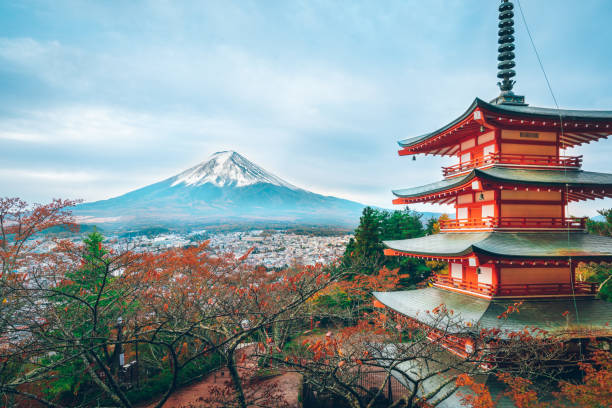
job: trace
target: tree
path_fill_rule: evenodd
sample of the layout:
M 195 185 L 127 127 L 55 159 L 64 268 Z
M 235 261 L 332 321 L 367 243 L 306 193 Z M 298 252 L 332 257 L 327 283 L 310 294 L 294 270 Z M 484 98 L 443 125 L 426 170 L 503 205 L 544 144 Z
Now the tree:
M 26 202 L 17 198 L 6 198 L 0 198 L 0 277 L 20 270 L 31 257 L 42 257 L 46 256 L 38 251 L 46 244 L 54 243 L 55 239 L 50 236 L 40 235 L 45 231 L 55 227 L 63 227 L 74 230 L 76 226 L 68 209 L 78 203 L 78 201 L 57 199 L 46 205 L 29 206 Z
M 22 288 L 27 285 L 28 276 L 27 271 L 29 266 L 37 263 L 41 264 L 53 260 L 53 256 L 46 252 L 45 248 L 61 245 L 65 242 L 43 232 L 56 228 L 77 229 L 71 217 L 68 209 L 78 201 L 56 199 L 49 204 L 29 206 L 25 201 L 15 198 L 0 198 L 0 363 L 0 394 L 14 395 L 16 388 L 6 386 L 19 371 L 25 358 L 12 359 L 8 357 L 15 351 L 12 346 L 28 334 L 23 328 L 32 323 L 31 304 L 29 299 L 22 297 Z M 38 399 L 32 393 L 31 398 Z M 33 323 L 40 323 L 40 318 Z
M 18 200 L 5 200 L 2 214 L 3 262 L 1 317 L 3 346 L 0 350 L 0 395 L 17 395 L 35 400 L 47 406 L 63 405 L 59 395 L 64 389 L 71 395 L 84 397 L 89 391 L 100 401 L 109 401 L 115 406 L 130 407 L 134 405 L 124 387 L 119 355 L 133 356 L 134 349 L 140 346 L 140 360 L 169 374 L 171 379 L 157 406 L 161 406 L 178 386 L 182 373 L 208 356 L 219 354 L 230 373 L 238 406 L 245 407 L 247 403 L 237 367 L 236 352 L 242 343 L 252 341 L 281 348 L 295 325 L 312 315 L 310 298 L 339 276 L 321 267 L 294 267 L 276 273 L 244 264 L 248 253 L 238 259 L 230 254 L 220 256 L 209 253 L 207 242 L 185 248 L 175 248 L 159 253 L 133 253 L 128 250 L 116 251 L 106 247 L 102 235 L 96 232 L 89 235 L 80 246 L 67 240 L 53 240 L 47 251 L 40 251 L 40 241 L 31 241 L 35 233 L 49 227 L 69 223 L 72 219 L 61 211 L 74 202 L 58 202 L 28 211 L 26 204 Z
M 282 405 L 274 389 L 251 390 L 244 387 L 264 367 L 302 372 L 307 383 L 319 393 L 331 395 L 354 407 L 372 407 L 382 400 L 383 390 L 394 375 L 410 385 L 395 406 L 435 405 L 460 386 L 474 388 L 473 404 L 486 402 L 487 391 L 471 382 L 486 363 L 488 371 L 531 380 L 534 375 L 551 374 L 536 364 L 556 359 L 563 350 L 555 339 L 526 330 L 518 333 L 504 333 L 471 326 L 442 305 L 427 313 L 431 322 L 426 326 L 388 311 L 371 311 L 371 307 L 330 308 L 319 300 L 332 287 L 365 301 L 373 290 L 393 290 L 402 284 L 401 268 L 382 268 L 374 273 L 358 274 L 339 265 L 308 267 L 298 265 L 273 272 L 245 264 L 249 252 L 238 258 L 231 254 L 212 254 L 206 242 L 183 248 L 174 248 L 158 253 L 138 253 L 110 248 L 97 231 L 87 236 L 82 245 L 37 234 L 44 227 L 62 225 L 72 221 L 63 211 L 70 202 L 57 202 L 43 210 L 23 210 L 28 207 L 17 200 L 5 206 L 4 214 L 18 214 L 2 217 L 3 247 L 2 261 L 6 268 L 0 278 L 3 301 L 0 305 L 0 338 L 0 394 L 8 403 L 14 395 L 51 407 L 80 404 L 96 404 L 131 407 L 135 402 L 127 390 L 119 355 L 131 361 L 139 349 L 138 364 L 167 375 L 168 383 L 156 406 L 160 408 L 194 367 L 217 355 L 230 374 L 231 381 L 202 404 L 246 407 L 250 404 L 269 406 Z M 474 343 L 465 360 L 448 362 L 440 356 L 446 340 L 467 331 Z M 386 229 L 398 235 L 404 232 L 390 227 L 392 217 L 402 217 L 401 212 L 382 215 L 370 212 L 368 217 L 376 217 L 384 238 Z M 381 381 L 373 391 L 360 380 L 375 370 Z M 424 393 L 420 391 L 430 378 L 442 375 L 446 380 Z M 258 363 L 246 359 L 238 352 L 250 343 Z M 317 336 L 313 330 L 322 320 L 331 329 L 326 336 Z M 413 234 L 423 230 L 413 218 L 403 224 Z M 430 366 L 428 372 L 405 370 L 406 365 Z M 19 231 L 32 231 L 27 238 Z M 50 244 L 43 252 L 41 242 Z
M 541 373 L 545 364 L 560 361 L 564 349 L 557 339 L 544 335 L 525 332 L 514 333 L 475 327 L 441 305 L 433 310 L 424 312 L 429 322 L 425 325 L 386 310 L 366 315 L 354 326 L 342 328 L 336 332 L 330 331 L 322 336 L 305 338 L 299 347 L 295 347 L 274 358 L 279 366 L 302 373 L 305 381 L 318 396 L 328 400 L 333 400 L 334 406 L 347 406 L 352 408 L 381 407 L 435 407 L 457 392 L 463 392 L 465 401 L 472 406 L 493 407 L 493 400 L 487 388 L 474 378 L 478 376 L 502 373 L 513 376 L 522 375 L 532 378 L 533 373 Z M 472 349 L 466 349 L 464 358 L 454 358 L 446 349 L 448 345 L 447 339 L 455 337 L 458 333 L 471 333 Z M 394 377 L 407 386 L 391 400 L 385 400 L 386 389 Z M 517 354 L 523 358 L 516 360 Z M 491 405 L 483 405 L 489 400 Z M 466 386 L 472 390 L 469 394 Z
M 445 221 L 446 221 L 450 220 L 447 214 L 442 214 L 438 219 L 432 218 L 428 219 L 428 221 L 426 227 L 426 231 L 428 235 L 435 234 L 439 233 L 441 229 L 440 224 Z
M 268 348 L 280 352 L 291 328 L 305 321 L 311 314 L 309 300 L 337 278 L 320 266 L 308 267 L 296 267 L 277 273 L 271 273 L 262 268 L 252 268 L 243 262 L 247 255 L 237 259 L 230 257 L 214 259 L 202 251 L 205 247 L 174 249 L 159 256 L 150 257 L 148 269 L 163 272 L 155 274 L 155 280 L 164 282 L 165 289 L 163 293 L 152 292 L 145 296 L 146 310 L 151 310 L 167 323 L 165 327 L 147 331 L 151 341 L 166 335 L 182 336 L 193 349 L 184 361 L 174 358 L 174 364 L 178 367 L 187 363 L 192 359 L 204 353 L 216 352 L 222 355 L 224 364 L 229 372 L 237 406 L 245 408 L 248 404 L 236 355 L 242 343 L 255 342 L 260 349 Z
M 448 274 L 448 262 L 437 260 L 433 260 L 429 261 L 426 261 L 425 264 L 433 273 L 438 274 Z M 440 226 L 441 222 L 447 221 L 449 218 L 447 214 L 442 214 L 438 219 L 430 218 L 426 228 L 428 235 L 440 233 Z
M 382 262 L 382 250 L 383 248 L 381 236 L 382 231 L 379 211 L 367 206 L 363 211 L 361 216 L 359 225 L 355 231 L 355 236 L 348 242 L 345 254 L 345 259 L 353 266 L 359 265 L 361 270 L 357 273 L 361 273 L 377 269 Z
M 587 220 L 587 229 L 589 233 L 594 234 L 606 236 L 612 236 L 612 209 L 605 210 L 599 210 L 598 213 L 604 217 L 604 221 Z
M 578 267 L 578 275 L 587 280 L 599 283 L 598 296 L 605 300 L 612 301 L 612 266 L 609 264 L 590 263 L 592 264 L 580 264 Z M 612 209 L 598 211 L 600 215 L 604 216 L 604 221 L 587 220 L 587 229 L 589 233 L 610 237 L 612 236 Z
M 581 381 L 560 380 L 558 391 L 552 393 L 554 399 L 542 401 L 536 385 L 531 380 L 506 374 L 501 374 L 497 376 L 508 388 L 505 394 L 520 408 L 571 408 L 576 407 L 593 408 L 608 407 L 612 398 L 612 360 L 612 355 L 609 350 L 597 349 L 590 356 L 590 360 L 577 362 L 582 375 Z
M 402 283 L 405 286 L 411 286 L 421 281 L 427 277 L 429 271 L 422 261 L 409 258 L 391 257 L 384 256 L 383 252 L 384 246 L 382 242 L 386 240 L 397 240 L 424 236 L 424 230 L 420 219 L 420 215 L 411 211 L 407 208 L 401 211 L 395 211 L 377 210 L 367 206 L 363 211 L 360 223 L 355 232 L 355 237 L 349 241 L 342 260 L 343 265 L 350 270 L 351 274 L 376 274 L 383 266 L 389 269 L 398 269 L 400 274 L 404 276 Z
M 56 405 L 55 400 L 63 389 L 75 393 L 81 385 L 91 382 L 118 406 L 131 406 L 119 382 L 118 373 L 118 349 L 122 344 L 117 323 L 119 318 L 129 319 L 135 312 L 137 287 L 124 284 L 130 277 L 124 270 L 137 259 L 129 253 L 115 254 L 102 248 L 102 235 L 93 232 L 84 242 L 81 248 L 68 241 L 57 242 L 52 251 L 48 253 L 43 262 L 33 262 L 28 265 L 20 280 L 13 282 L 11 286 L 13 297 L 19 302 L 22 315 L 12 316 L 5 335 L 9 340 L 3 356 L 4 361 L 20 366 L 20 370 L 2 379 L 1 392 L 30 396 L 22 391 L 42 382 L 49 384 L 50 393 L 35 397 L 39 402 L 51 406 Z

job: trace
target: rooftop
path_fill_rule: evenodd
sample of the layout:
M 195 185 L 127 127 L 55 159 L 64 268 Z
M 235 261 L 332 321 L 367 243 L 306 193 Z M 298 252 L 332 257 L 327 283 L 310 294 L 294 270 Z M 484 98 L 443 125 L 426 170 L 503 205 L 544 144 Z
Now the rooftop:
M 606 259 L 612 261 L 612 238 L 580 232 L 494 232 L 453 232 L 436 234 L 418 238 L 390 241 L 384 241 L 384 245 L 390 249 L 410 255 L 440 257 L 460 257 L 475 253 L 479 255 L 519 259 L 526 258 L 566 259 L 571 257 L 586 260 Z
M 401 314 L 427 324 L 437 323 L 436 317 L 430 312 L 442 304 L 448 309 L 453 311 L 454 318 L 466 323 L 465 332 L 483 329 L 498 329 L 510 332 L 520 331 L 527 327 L 535 327 L 556 334 L 575 334 L 581 332 L 586 336 L 594 333 L 612 335 L 612 327 L 608 325 L 612 320 L 612 303 L 597 299 L 534 299 L 524 300 L 517 313 L 510 313 L 506 319 L 498 317 L 516 302 L 512 299 L 483 299 L 435 288 L 426 288 L 406 291 L 390 292 L 373 292 L 374 297 L 386 306 Z M 448 327 L 457 327 L 453 324 Z
M 563 131 L 561 142 L 563 146 L 570 147 L 593 141 L 612 134 L 612 111 L 594 110 L 577 110 L 546 108 L 505 104 L 494 104 L 486 102 L 480 98 L 476 98 L 465 112 L 459 117 L 437 130 L 415 137 L 405 139 L 397 142 L 405 154 L 425 152 L 445 155 L 457 153 L 453 150 L 458 137 L 465 136 L 476 131 L 482 125 L 491 128 L 511 125 L 517 126 L 522 124 L 529 128 L 553 131 Z M 476 116 L 475 111 L 483 112 Z
M 464 187 L 468 188 L 471 181 L 476 178 L 485 181 L 489 181 L 499 184 L 508 183 L 514 185 L 518 184 L 530 186 L 552 187 L 582 190 L 594 190 L 593 194 L 608 196 L 612 195 L 612 174 L 608 173 L 589 172 L 580 170 L 542 170 L 522 169 L 495 166 L 485 169 L 475 169 L 464 175 L 449 178 L 436 182 L 417 187 L 393 190 L 393 194 L 400 198 L 421 198 L 433 194 Z M 579 191 L 570 191 L 569 200 L 574 201 L 584 199 Z

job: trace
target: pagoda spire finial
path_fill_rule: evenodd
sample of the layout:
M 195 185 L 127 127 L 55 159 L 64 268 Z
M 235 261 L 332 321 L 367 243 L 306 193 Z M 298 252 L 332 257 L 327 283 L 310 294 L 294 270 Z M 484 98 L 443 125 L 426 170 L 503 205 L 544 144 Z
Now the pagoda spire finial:
M 513 104 L 524 105 L 524 97 L 515 95 L 512 91 L 515 81 L 510 78 L 516 77 L 516 73 L 513 69 L 516 65 L 514 60 L 515 56 L 514 52 L 515 48 L 514 41 L 514 6 L 511 0 L 502 0 L 499 7 L 498 56 L 498 70 L 497 77 L 502 80 L 497 83 L 501 91 L 501 95 L 492 102 L 498 104 Z
M 514 41 L 514 11 L 513 13 L 514 5 L 510 0 L 502 0 L 499 10 L 499 22 L 498 41 L 499 45 L 498 52 L 498 78 L 503 80 L 497 84 L 502 92 L 511 91 L 515 81 L 510 79 L 516 75 L 514 70 L 515 64 L 514 60 L 515 56 L 514 52 L 515 48 Z

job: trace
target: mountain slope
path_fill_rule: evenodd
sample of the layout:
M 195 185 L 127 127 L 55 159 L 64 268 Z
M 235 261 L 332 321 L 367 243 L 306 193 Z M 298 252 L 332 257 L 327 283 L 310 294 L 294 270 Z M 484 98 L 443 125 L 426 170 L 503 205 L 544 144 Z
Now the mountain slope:
M 175 176 L 172 186 L 182 185 L 189 186 L 200 186 L 209 183 L 221 187 L 233 186 L 234 187 L 241 187 L 261 183 L 266 183 L 289 188 L 295 190 L 297 188 L 251 162 L 239 154 L 233 151 L 224 151 L 213 154 L 209 160 L 199 164 Z
M 257 220 L 320 223 L 344 225 L 357 223 L 363 205 L 358 203 L 330 196 L 325 196 L 301 189 L 270 173 L 233 151 L 213 153 L 210 159 L 166 180 L 133 191 L 118 197 L 77 206 L 74 211 L 75 215 L 88 218 L 96 223 L 103 219 L 123 223 L 176 222 L 188 223 L 238 220 Z

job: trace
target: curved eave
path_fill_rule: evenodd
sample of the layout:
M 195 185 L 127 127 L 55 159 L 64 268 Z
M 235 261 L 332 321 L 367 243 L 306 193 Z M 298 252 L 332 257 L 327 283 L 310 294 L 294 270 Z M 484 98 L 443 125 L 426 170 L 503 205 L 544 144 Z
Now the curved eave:
M 435 131 L 421 135 L 416 137 L 404 139 L 397 142 L 399 146 L 403 148 L 410 147 L 425 141 L 442 133 L 453 128 L 453 127 L 466 119 L 471 115 L 474 110 L 478 105 L 479 98 L 476 98 L 472 103 L 468 109 L 460 116 L 448 124 L 441 128 Z
M 498 317 L 515 304 L 516 299 L 480 299 L 469 295 L 451 292 L 437 288 L 426 288 L 395 292 L 373 292 L 373 296 L 385 306 L 403 315 L 432 326 L 443 327 L 449 316 L 440 317 L 431 312 L 442 304 L 449 310 L 453 311 L 453 324 L 447 325 L 453 333 L 464 333 L 477 332 L 481 329 L 502 329 L 501 338 L 505 337 L 511 332 L 521 331 L 527 328 L 540 328 L 556 335 L 572 338 L 600 336 L 611 336 L 612 328 L 609 324 L 612 319 L 612 304 L 600 299 L 524 299 L 518 313 L 511 313 L 504 320 Z
M 505 182 L 545 186 L 567 186 L 575 188 L 583 186 L 594 187 L 608 188 L 612 187 L 612 174 L 577 170 L 539 170 L 512 168 L 498 167 L 493 167 L 483 170 L 475 169 L 475 175 L 486 180 L 499 182 L 501 183 Z
M 472 254 L 494 259 L 558 259 L 562 260 L 572 258 L 577 260 L 612 261 L 612 238 L 578 232 L 569 233 L 562 232 L 462 232 L 460 233 L 442 233 L 419 238 L 382 242 L 386 247 L 404 256 L 442 258 L 464 258 Z
M 474 245 L 475 252 L 492 257 L 515 258 L 515 259 L 530 258 L 563 259 L 571 258 L 585 260 L 591 259 L 596 260 L 612 260 L 612 238 L 580 232 L 571 233 L 565 232 L 496 232 L 486 239 Z
M 476 97 L 475 102 L 477 106 L 482 108 L 489 112 L 507 115 L 516 115 L 525 118 L 551 120 L 558 120 L 561 115 L 562 121 L 573 122 L 582 122 L 586 121 L 594 123 L 608 123 L 612 122 L 612 111 L 596 110 L 578 110 L 547 108 L 516 105 L 510 105 L 502 104 L 500 105 L 488 103 Z
M 580 170 L 567 170 L 569 171 L 521 169 L 494 166 L 487 169 L 474 169 L 466 175 L 448 178 L 437 182 L 412 188 L 393 190 L 392 193 L 398 198 L 392 202 L 396 204 L 406 204 L 429 201 L 443 203 L 453 201 L 457 191 L 472 189 L 470 183 L 475 179 L 483 181 L 483 189 L 500 188 L 529 188 L 525 186 L 537 186 L 541 188 L 548 188 L 567 189 L 569 201 L 576 201 L 608 197 L 612 197 L 612 174 L 608 173 L 587 172 Z M 495 184 L 486 186 L 487 183 Z
M 460 131 L 471 131 L 481 125 L 490 125 L 486 127 L 519 127 L 534 128 L 551 131 L 564 131 L 561 142 L 565 146 L 575 146 L 604 138 L 612 133 L 612 111 L 552 109 L 536 107 L 487 103 L 480 98 L 476 98 L 465 112 L 457 118 L 438 130 L 415 137 L 398 141 L 401 155 L 423 153 L 446 155 L 452 155 L 456 153 L 456 148 L 452 145 L 452 141 L 444 140 L 448 135 Z M 484 117 L 475 120 L 473 113 L 477 109 L 482 111 Z M 441 141 L 437 144 L 432 144 L 436 138 Z M 526 121 L 530 123 L 522 123 Z
M 418 238 L 402 240 L 383 241 L 383 244 L 388 248 L 411 256 L 422 257 L 432 256 L 453 258 L 466 256 L 474 252 L 474 245 L 490 236 L 492 232 L 462 232 L 460 233 L 450 233 L 436 234 Z
M 397 198 L 413 198 L 422 197 L 440 192 L 445 192 L 463 186 L 470 181 L 476 176 L 476 171 L 474 170 L 463 176 L 450 178 L 418 187 L 395 190 L 391 191 Z

